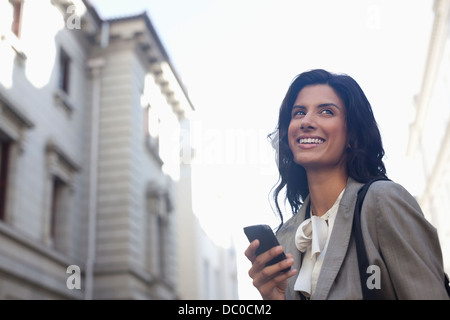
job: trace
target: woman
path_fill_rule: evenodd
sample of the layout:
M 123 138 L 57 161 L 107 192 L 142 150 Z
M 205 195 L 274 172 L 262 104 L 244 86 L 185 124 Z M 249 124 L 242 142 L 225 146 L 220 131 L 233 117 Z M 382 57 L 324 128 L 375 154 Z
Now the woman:
M 259 244 L 258 240 L 253 241 L 244 253 L 253 264 L 248 274 L 264 299 L 363 299 L 354 239 L 351 235 L 353 215 L 357 193 L 364 183 L 376 177 L 387 177 L 383 160 L 384 152 L 380 134 L 369 102 L 357 82 L 347 75 L 330 73 L 321 69 L 305 72 L 297 76 L 291 84 L 281 105 L 276 133 L 272 135 L 273 143 L 278 152 L 279 183 L 274 190 L 274 199 L 281 222 L 276 235 L 281 245 L 256 256 L 255 251 Z M 370 284 L 380 299 L 449 299 L 443 284 L 444 276 L 441 250 L 436 230 L 425 218 L 415 199 L 399 184 L 386 180 L 374 182 L 366 195 L 361 212 L 361 228 L 373 278 Z M 283 189 L 294 215 L 285 223 L 278 201 L 279 194 Z M 264 265 L 284 250 L 288 258 L 270 267 Z M 280 272 L 290 266 L 290 271 Z

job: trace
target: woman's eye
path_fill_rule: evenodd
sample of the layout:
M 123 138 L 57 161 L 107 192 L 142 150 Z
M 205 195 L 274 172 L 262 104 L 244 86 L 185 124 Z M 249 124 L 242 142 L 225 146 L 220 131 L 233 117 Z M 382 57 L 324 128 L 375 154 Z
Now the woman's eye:
M 298 110 L 294 112 L 293 111 L 292 117 L 304 116 L 305 114 L 305 112 L 303 111 Z
M 325 109 L 321 111 L 321 114 L 326 114 L 333 115 L 334 114 L 332 110 L 328 109 Z

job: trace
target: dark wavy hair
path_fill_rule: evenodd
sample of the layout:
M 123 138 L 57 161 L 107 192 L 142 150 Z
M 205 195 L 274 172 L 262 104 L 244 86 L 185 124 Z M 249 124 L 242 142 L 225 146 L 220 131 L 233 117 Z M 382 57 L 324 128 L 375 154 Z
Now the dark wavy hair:
M 359 84 L 352 78 L 345 74 L 335 74 L 322 69 L 315 69 L 298 74 L 290 85 L 281 105 L 276 130 L 268 136 L 273 146 L 276 150 L 276 157 L 279 173 L 279 178 L 272 191 L 277 213 L 281 220 L 280 227 L 283 223 L 283 214 L 278 201 L 280 192 L 285 188 L 285 202 L 287 199 L 294 215 L 295 215 L 309 193 L 309 189 L 305 169 L 293 161 L 293 155 L 288 142 L 288 129 L 291 119 L 293 105 L 299 93 L 304 87 L 310 85 L 323 84 L 330 85 L 343 102 L 346 109 L 346 119 L 349 141 L 349 146 L 347 150 L 346 167 L 348 175 L 357 181 L 364 183 L 372 178 L 380 176 L 387 177 L 383 158 L 385 153 L 383 147 L 380 132 L 370 104 Z

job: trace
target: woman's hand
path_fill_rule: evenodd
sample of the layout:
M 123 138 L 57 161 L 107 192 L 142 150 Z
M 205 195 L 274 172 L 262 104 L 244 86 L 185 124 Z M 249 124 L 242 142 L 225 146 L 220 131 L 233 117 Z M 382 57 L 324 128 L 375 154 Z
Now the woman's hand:
M 264 300 L 285 300 L 285 293 L 287 286 L 287 279 L 291 277 L 297 273 L 297 270 L 293 269 L 286 272 L 280 272 L 284 269 L 292 266 L 294 262 L 291 254 L 286 254 L 287 259 L 270 266 L 265 266 L 270 260 L 283 252 L 283 248 L 279 246 L 274 247 L 267 251 L 257 256 L 256 255 L 256 250 L 259 246 L 259 240 L 254 240 L 248 247 L 245 252 L 246 257 L 249 259 L 252 265 L 248 273 L 253 280 L 253 284 L 258 290 Z

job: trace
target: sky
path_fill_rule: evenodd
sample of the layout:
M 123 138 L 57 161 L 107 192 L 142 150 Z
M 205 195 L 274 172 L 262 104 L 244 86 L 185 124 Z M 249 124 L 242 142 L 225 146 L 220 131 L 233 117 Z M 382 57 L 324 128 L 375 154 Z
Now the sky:
M 206 232 L 219 244 L 224 246 L 235 245 L 238 262 L 239 295 L 241 299 L 260 299 L 248 276 L 249 262 L 243 254 L 248 244 L 242 229 L 246 225 L 264 223 L 276 228 L 278 221 L 269 202 L 269 193 L 278 177 L 273 151 L 266 136 L 275 129 L 279 106 L 290 83 L 297 74 L 310 69 L 319 68 L 350 75 L 360 84 L 371 104 L 381 132 L 386 153 L 385 162 L 389 177 L 402 184 L 414 195 L 418 190 L 409 173 L 413 165 L 406 156 L 409 127 L 414 118 L 414 97 L 420 90 L 433 19 L 433 0 L 228 0 L 91 0 L 102 18 L 123 16 L 146 11 L 187 91 L 196 111 L 192 123 L 192 140 L 197 153 L 193 165 L 193 202 L 194 210 Z

